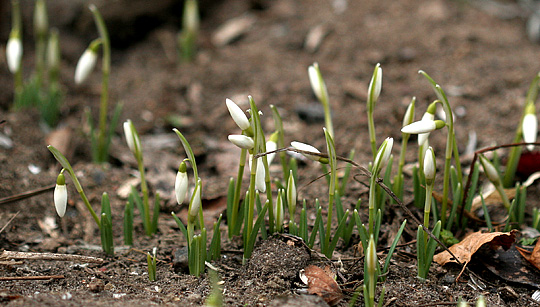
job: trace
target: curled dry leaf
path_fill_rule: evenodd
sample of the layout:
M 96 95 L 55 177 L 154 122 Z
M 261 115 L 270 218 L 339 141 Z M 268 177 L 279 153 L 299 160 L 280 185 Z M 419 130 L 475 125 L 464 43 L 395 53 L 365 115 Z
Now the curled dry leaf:
M 309 265 L 305 270 L 305 275 L 308 280 L 308 292 L 311 294 L 315 294 L 321 297 L 331 306 L 335 305 L 340 302 L 343 296 L 341 290 L 339 286 L 332 276 L 331 270 L 325 270 L 313 265 Z
M 516 248 L 523 257 L 533 265 L 540 270 L 540 240 L 538 240 L 532 252 L 526 250 L 522 248 L 520 248 L 516 246 Z
M 515 242 L 515 229 L 510 232 L 502 232 L 484 233 L 476 232 L 469 235 L 460 242 L 450 247 L 449 249 L 462 263 L 467 264 L 471 259 L 473 254 L 484 244 L 490 244 L 491 249 L 501 246 L 506 250 Z M 458 263 L 447 251 L 444 251 L 434 256 L 433 260 L 440 265 L 444 265 L 449 262 Z

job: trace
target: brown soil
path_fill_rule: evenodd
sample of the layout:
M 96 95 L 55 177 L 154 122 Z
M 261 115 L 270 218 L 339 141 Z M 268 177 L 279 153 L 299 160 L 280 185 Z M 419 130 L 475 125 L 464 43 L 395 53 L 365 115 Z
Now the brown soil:
M 284 120 L 286 141 L 300 140 L 322 149 L 326 147 L 318 107 L 307 78 L 307 66 L 317 61 L 328 86 L 336 132 L 336 150 L 342 157 L 355 147 L 357 162 L 366 166 L 371 156 L 367 127 L 365 96 L 374 65 L 381 62 L 384 72 L 382 93 L 375 112 L 378 143 L 388 135 L 399 141 L 402 116 L 412 96 L 417 96 L 417 120 L 435 97 L 425 80 L 416 73 L 420 68 L 428 72 L 448 92 L 452 106 L 464 110 L 456 119 L 456 134 L 463 152 L 471 131 L 478 134 L 478 147 L 511 142 L 530 81 L 538 72 L 539 46 L 527 40 L 524 14 L 502 19 L 477 1 L 424 0 L 372 1 L 223 0 L 204 1 L 199 50 L 194 63 L 176 63 L 175 36 L 179 25 L 181 1 L 165 1 L 161 10 L 147 12 L 152 18 L 141 18 L 140 6 L 132 15 L 128 4 L 120 10 L 131 17 L 124 25 L 113 11 L 108 18 L 114 44 L 111 77 L 111 102 L 124 102 L 123 120 L 132 119 L 141 136 L 152 194 L 159 190 L 164 200 L 158 235 L 147 239 L 137 217 L 134 247 L 118 249 L 115 257 L 107 257 L 100 251 L 99 234 L 69 180 L 70 198 L 65 218 L 57 218 L 50 192 L 1 206 L 0 221 L 0 249 L 28 252 L 52 252 L 104 257 L 104 264 L 28 260 L 20 264 L 0 265 L 0 275 L 5 277 L 63 275 L 61 279 L 25 281 L 0 281 L 0 300 L 7 305 L 102 306 L 203 305 L 210 290 L 208 274 L 198 278 L 173 269 L 174 255 L 186 242 L 169 214 L 181 211 L 172 196 L 176 169 L 185 154 L 171 128 L 176 127 L 183 132 L 194 147 L 205 186 L 204 197 L 205 215 L 211 223 L 224 209 L 228 178 L 235 175 L 239 150 L 228 143 L 226 135 L 239 132 L 224 106 L 225 98 L 231 98 L 246 109 L 248 95 L 252 95 L 263 113 L 265 131 L 272 131 L 270 104 L 278 107 Z M 12 82 L 2 50 L 0 57 L 0 110 L 0 132 L 14 142 L 12 147 L 0 149 L 0 198 L 52 185 L 60 169 L 45 145 L 60 140 L 95 208 L 104 190 L 110 194 L 115 225 L 115 245 L 122 246 L 121 215 L 125 201 L 120 190 L 136 175 L 135 161 L 126 147 L 121 126 L 117 127 L 111 150 L 111 163 L 104 167 L 91 164 L 83 110 L 88 106 L 97 117 L 101 79 L 96 71 L 85 85 L 76 86 L 72 80 L 76 61 L 96 33 L 85 8 L 67 1 L 51 0 L 48 6 L 60 14 L 50 22 L 60 28 L 63 60 L 61 77 L 65 97 L 59 129 L 63 135 L 46 132 L 39 123 L 39 116 L 36 111 L 11 112 Z M 319 300 L 307 296 L 298 272 L 310 264 L 330 265 L 339 272 L 336 279 L 345 294 L 340 304 L 345 306 L 363 277 L 363 259 L 354 254 L 354 247 L 339 245 L 331 261 L 300 245 L 290 244 L 290 238 L 279 236 L 258 243 L 252 258 L 242 266 L 241 246 L 228 240 L 223 222 L 223 258 L 213 263 L 224 283 L 224 304 L 234 306 L 272 306 L 325 305 Z M 459 296 L 472 303 L 480 293 L 486 296 L 489 306 L 530 306 L 533 289 L 504 281 L 483 271 L 480 276 L 491 282 L 482 290 L 477 290 L 468 273 L 455 283 L 459 268 L 433 266 L 426 283 L 416 279 L 415 244 L 397 249 L 386 283 L 386 303 L 393 306 L 436 306 L 458 301 Z M 217 48 L 211 40 L 218 27 L 228 20 L 250 13 L 255 19 L 255 24 L 233 43 Z M 309 163 L 300 165 L 299 199 L 306 198 L 311 209 L 315 198 L 325 199 L 324 179 L 310 184 L 320 173 L 317 166 Z M 406 215 L 396 207 L 388 206 L 382 238 L 390 238 Z M 310 30 L 322 24 L 327 34 L 313 53 L 303 46 Z M 346 208 L 352 208 L 359 196 L 367 200 L 366 187 L 354 181 L 343 200 Z M 158 247 L 157 282 L 148 282 L 145 253 Z M 27 73 L 33 68 L 33 45 L 29 20 L 26 26 L 24 66 Z M 9 32 L 9 4 L 1 4 L 1 38 L 4 43 Z M 443 157 L 445 134 L 438 133 L 429 139 L 438 157 Z M 537 187 L 529 187 L 528 207 L 538 206 Z M 410 224 L 402 243 L 413 240 L 415 226 Z M 331 3 L 347 3 L 347 9 L 339 14 Z M 406 161 L 414 162 L 416 145 L 411 145 Z M 124 29 L 145 29 L 140 36 Z M 168 118 L 174 115 L 181 119 L 172 125 Z M 69 5 L 73 15 L 58 10 Z M 473 269 L 482 269 L 479 262 L 468 265 Z M 512 7 L 519 7 L 516 1 L 503 2 Z M 361 296 L 356 305 L 364 305 Z

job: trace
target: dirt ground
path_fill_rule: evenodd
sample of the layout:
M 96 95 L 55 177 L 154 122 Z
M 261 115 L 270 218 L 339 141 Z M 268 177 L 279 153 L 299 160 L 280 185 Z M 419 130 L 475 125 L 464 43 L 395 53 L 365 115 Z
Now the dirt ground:
M 286 142 L 297 140 L 325 149 L 320 107 L 310 88 L 306 68 L 318 61 L 329 91 L 334 123 L 337 155 L 346 156 L 354 147 L 358 164 L 366 165 L 371 160 L 365 103 L 368 84 L 376 62 L 383 67 L 383 90 L 375 111 L 377 143 L 388 137 L 400 140 L 400 125 L 407 105 L 413 96 L 417 96 L 417 120 L 435 97 L 427 82 L 417 72 L 424 69 L 445 89 L 456 114 L 456 133 L 462 153 L 473 132 L 477 135 L 477 148 L 511 142 L 521 114 L 528 85 L 540 69 L 540 46 L 527 38 L 526 21 L 531 12 L 521 1 L 381 0 L 241 0 L 203 1 L 199 50 L 193 63 L 177 63 L 175 37 L 180 25 L 182 1 L 156 1 L 153 7 L 141 9 L 140 1 L 123 1 L 120 9 L 104 1 L 95 1 L 107 20 L 113 45 L 110 93 L 111 101 L 125 103 L 121 120 L 131 119 L 140 132 L 152 194 L 159 190 L 164 201 L 157 236 L 147 238 L 137 217 L 134 247 L 122 247 L 122 218 L 126 188 L 137 177 L 136 164 L 125 143 L 120 124 L 112 141 L 110 165 L 100 166 L 91 163 L 84 112 L 87 107 L 97 118 L 101 85 L 100 73 L 94 72 L 86 84 L 77 87 L 72 79 L 78 58 L 97 33 L 84 1 L 48 0 L 52 24 L 60 29 L 62 56 L 61 81 L 65 95 L 61 122 L 55 131 L 44 129 L 35 110 L 11 111 L 13 81 L 3 54 L 9 32 L 10 6 L 7 0 L 0 5 L 0 113 L 2 141 L 0 152 L 0 198 L 53 185 L 60 168 L 45 146 L 53 142 L 63 147 L 96 209 L 103 191 L 111 195 L 117 251 L 113 258 L 101 253 L 98 232 L 68 179 L 70 197 L 65 218 L 56 216 L 51 191 L 1 206 L 0 212 L 0 249 L 25 252 L 51 252 L 98 257 L 105 260 L 97 265 L 71 261 L 24 260 L 20 263 L 0 264 L 1 277 L 59 275 L 63 278 L 42 280 L 0 280 L 0 302 L 10 306 L 94 306 L 203 305 L 210 291 L 208 274 L 196 279 L 175 267 L 175 256 L 186 243 L 169 212 L 186 212 L 173 198 L 175 172 L 185 154 L 172 128 L 179 128 L 193 145 L 204 184 L 203 207 L 209 223 L 225 210 L 227 179 L 235 175 L 239 150 L 227 141 L 227 135 L 239 132 L 225 108 L 225 98 L 231 98 L 246 110 L 248 95 L 252 95 L 262 112 L 265 131 L 273 131 L 270 104 L 278 107 L 284 121 Z M 333 266 L 344 295 L 339 305 L 346 306 L 363 277 L 363 259 L 354 253 L 354 248 L 340 243 L 331 261 L 282 235 L 258 243 L 252 258 L 242 266 L 242 250 L 237 240 L 228 241 L 223 223 L 222 259 L 213 263 L 223 281 L 225 306 L 325 306 L 326 302 L 307 295 L 298 273 L 310 264 Z M 480 289 L 467 271 L 456 284 L 454 280 L 460 268 L 432 266 L 427 282 L 416 279 L 415 244 L 397 248 L 386 283 L 385 306 L 441 306 L 454 304 L 460 297 L 472 303 L 482 293 L 490 306 L 526 306 L 535 304 L 530 298 L 536 287 L 510 282 L 485 271 L 480 260 L 469 265 L 487 284 Z M 314 198 L 325 199 L 324 180 L 311 183 L 321 172 L 314 163 L 299 164 L 299 198 L 308 200 L 312 217 Z M 225 45 L 215 43 L 221 25 L 238 16 L 253 23 L 241 35 Z M 34 51 L 31 22 L 32 1 L 21 1 L 26 18 L 24 66 L 26 78 L 32 73 Z M 383 231 L 388 238 L 406 216 L 398 207 L 387 206 Z M 158 258 L 157 281 L 149 282 L 146 270 L 146 253 L 156 246 Z M 354 182 L 343 201 L 351 209 L 359 197 L 367 200 L 366 187 Z M 446 139 L 440 132 L 429 140 L 438 157 L 442 157 Z M 528 188 L 527 207 L 539 206 L 537 184 Z M 322 33 L 317 45 L 306 46 L 306 39 L 316 31 Z M 415 225 L 408 225 L 402 244 L 413 240 Z M 408 151 L 407 162 L 414 163 L 416 144 Z M 361 216 L 367 218 L 366 201 Z M 406 186 L 411 186 L 412 178 L 406 177 Z M 396 140 L 395 156 L 400 149 Z

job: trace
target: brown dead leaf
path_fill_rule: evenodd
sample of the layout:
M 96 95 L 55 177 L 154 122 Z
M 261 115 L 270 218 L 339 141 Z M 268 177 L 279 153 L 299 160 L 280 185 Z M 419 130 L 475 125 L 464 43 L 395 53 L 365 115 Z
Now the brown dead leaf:
M 491 248 L 495 248 L 501 246 L 506 250 L 515 242 L 515 229 L 508 233 L 501 232 L 485 233 L 476 232 L 469 235 L 460 242 L 450 247 L 449 249 L 459 260 L 461 262 L 465 264 L 471 260 L 473 254 L 483 245 L 489 243 Z M 434 256 L 433 260 L 440 265 L 444 265 L 449 262 L 457 263 L 457 261 L 452 257 L 448 251 L 444 251 Z
M 340 287 L 331 275 L 330 270 L 325 270 L 313 265 L 309 265 L 305 270 L 305 274 L 308 280 L 308 290 L 310 294 L 315 294 L 319 296 L 325 300 L 328 304 L 332 306 L 337 304 L 342 298 L 342 293 Z
M 532 252 L 526 250 L 517 246 L 516 247 L 516 248 L 523 257 L 533 265 L 537 268 L 540 269 L 540 240 L 538 240 Z

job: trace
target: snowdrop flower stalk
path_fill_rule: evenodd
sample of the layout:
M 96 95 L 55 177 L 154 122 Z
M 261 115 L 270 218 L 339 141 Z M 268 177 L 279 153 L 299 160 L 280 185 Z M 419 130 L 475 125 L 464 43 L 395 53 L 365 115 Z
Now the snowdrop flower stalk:
M 126 142 L 130 150 L 133 154 L 137 162 L 141 183 L 141 190 L 143 197 L 144 216 L 146 228 L 146 234 L 150 237 L 153 233 L 151 223 L 150 208 L 149 204 L 148 187 L 147 182 L 145 176 L 145 170 L 144 166 L 142 149 L 141 145 L 140 138 L 134 125 L 132 121 L 128 119 L 123 125 Z
M 372 171 L 370 180 L 369 199 L 369 234 L 373 234 L 374 229 L 375 213 L 377 209 L 375 202 L 376 195 L 375 194 L 377 184 L 376 181 L 379 175 L 388 162 L 389 161 L 393 145 L 393 138 L 386 138 L 379 148 L 376 156 L 372 166 Z
M 61 218 L 65 215 L 67 203 L 68 194 L 67 192 L 67 188 L 65 183 L 65 179 L 64 174 L 63 175 L 64 170 L 63 168 L 57 178 L 56 185 L 54 192 L 54 202 L 57 213 Z
M 329 97 L 327 88 L 324 80 L 320 71 L 318 63 L 314 62 L 308 69 L 308 74 L 312 90 L 317 98 L 323 106 L 325 117 L 325 126 L 333 138 L 334 134 L 332 119 L 330 107 L 329 102 Z
M 538 131 L 538 122 L 535 111 L 535 104 L 528 104 L 525 111 L 525 115 L 523 118 L 522 131 L 523 137 L 523 141 L 528 143 L 532 143 L 536 142 Z M 531 152 L 534 148 L 534 145 L 530 144 L 532 145 L 527 145 L 527 149 Z
M 454 151 L 456 154 L 454 158 L 457 175 L 458 183 L 463 183 L 460 159 L 457 150 L 457 145 L 455 141 L 454 123 L 453 114 L 448 100 L 444 91 L 428 74 L 423 71 L 419 71 L 428 81 L 433 89 L 438 99 L 442 104 L 445 116 L 447 131 L 447 139 L 445 151 L 445 160 L 443 186 L 443 198 L 441 208 L 441 218 L 442 228 L 446 227 L 446 214 L 448 205 L 450 182 L 450 170 L 452 155 Z M 441 125 L 435 121 L 436 129 Z M 453 204 L 457 206 L 457 201 Z
M 365 262 L 364 287 L 364 296 L 365 306 L 370 307 L 375 307 L 375 293 L 377 280 L 378 278 L 377 273 L 377 269 L 379 265 L 377 256 L 376 251 L 376 244 L 373 233 L 372 235 L 371 233 L 366 251 Z M 381 295 L 381 299 L 384 295 L 384 287 Z
M 373 115 L 376 104 L 381 91 L 382 85 L 382 69 L 378 63 L 375 67 L 371 80 L 368 87 L 367 109 L 368 121 L 368 127 L 373 157 L 374 159 L 377 151 L 376 145 L 375 128 Z
M 435 155 L 433 150 L 431 146 L 427 150 L 424 161 L 424 174 L 426 186 L 426 192 L 424 212 L 424 226 L 429 227 L 429 216 L 431 207 L 432 199 L 432 195 L 434 184 L 436 172 L 436 166 Z M 427 240 L 427 233 L 426 238 Z
M 397 197 L 401 199 L 403 194 L 403 168 L 405 164 L 405 156 L 408 142 L 410 134 L 406 133 L 402 133 L 402 144 L 401 148 L 399 161 L 398 166 L 398 170 L 396 176 L 394 177 L 393 190 Z M 407 108 L 403 118 L 403 127 L 413 122 L 415 110 L 416 97 L 413 97 Z

